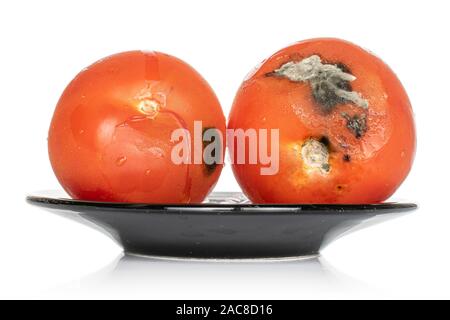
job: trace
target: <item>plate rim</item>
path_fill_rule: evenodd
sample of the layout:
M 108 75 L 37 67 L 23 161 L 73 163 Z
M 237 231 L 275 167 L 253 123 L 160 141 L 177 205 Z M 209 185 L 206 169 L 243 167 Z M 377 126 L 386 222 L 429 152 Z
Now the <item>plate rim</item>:
M 31 195 L 26 195 L 26 201 L 30 204 L 42 207 L 67 209 L 69 207 L 76 207 L 88 209 L 93 209 L 105 211 L 117 211 L 124 210 L 145 213 L 152 213 L 152 211 L 164 211 L 164 214 L 176 213 L 177 214 L 215 214 L 236 214 L 238 211 L 240 215 L 245 214 L 281 214 L 272 212 L 272 210 L 282 211 L 282 214 L 306 214 L 316 212 L 323 214 L 330 214 L 334 215 L 338 213 L 355 214 L 374 212 L 378 214 L 398 212 L 412 211 L 418 208 L 417 203 L 407 202 L 386 202 L 374 204 L 265 204 L 243 203 L 212 203 L 190 204 L 172 204 L 168 203 L 162 204 L 136 203 L 113 202 L 91 201 L 80 200 L 61 197 L 54 197 L 42 195 Z

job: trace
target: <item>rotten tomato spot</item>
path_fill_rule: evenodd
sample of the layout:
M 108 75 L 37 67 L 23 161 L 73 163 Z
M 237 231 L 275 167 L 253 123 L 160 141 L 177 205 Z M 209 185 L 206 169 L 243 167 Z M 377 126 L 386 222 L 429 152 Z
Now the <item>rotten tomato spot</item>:
M 360 115 L 356 114 L 352 116 L 351 116 L 346 113 L 341 113 L 342 117 L 346 120 L 346 127 L 354 134 L 357 139 L 361 138 L 367 130 L 367 119 L 365 114 Z
M 203 152 L 204 152 L 206 147 L 207 147 L 211 144 L 216 145 L 214 144 L 218 144 L 218 148 L 217 150 L 221 150 L 222 148 L 221 142 L 220 139 L 216 141 L 218 135 L 214 134 L 209 136 L 211 137 L 210 138 L 206 138 L 206 136 L 207 132 L 212 130 L 213 131 L 217 132 L 218 130 L 217 128 L 211 127 L 205 127 L 207 128 L 203 128 L 202 134 Z M 210 175 L 215 171 L 218 164 L 216 161 L 204 161 L 204 165 L 206 174 Z M 216 148 L 212 149 L 211 154 L 212 159 L 215 159 L 217 156 L 216 151 Z
M 324 112 L 328 113 L 339 104 L 352 103 L 364 109 L 368 108 L 369 104 L 367 100 L 363 98 L 359 92 L 352 91 L 351 82 L 357 79 L 351 74 L 349 68 L 342 63 L 332 64 L 322 63 L 321 58 L 317 55 L 313 55 L 298 62 L 291 61 L 283 64 L 280 68 L 266 74 L 266 76 L 273 76 L 286 78 L 294 82 L 308 82 L 312 90 L 312 94 L 315 101 L 321 108 Z
M 329 137 L 323 136 L 319 139 L 320 144 L 321 143 L 329 149 L 330 149 L 330 140 L 327 138 Z
M 307 172 L 312 172 L 317 171 L 322 174 L 327 174 L 331 169 L 329 162 L 329 151 L 327 146 L 319 140 L 313 138 L 309 138 L 303 143 L 301 151 L 301 155 L 305 168 Z

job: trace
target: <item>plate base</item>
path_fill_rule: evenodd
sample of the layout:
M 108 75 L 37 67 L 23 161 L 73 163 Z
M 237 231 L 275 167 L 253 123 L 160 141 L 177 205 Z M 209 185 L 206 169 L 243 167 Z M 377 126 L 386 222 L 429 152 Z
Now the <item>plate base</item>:
M 232 193 L 213 193 L 206 203 L 190 205 L 109 203 L 84 201 L 48 196 L 28 196 L 27 201 L 31 204 L 42 207 L 62 216 L 76 220 L 102 231 L 119 243 L 128 254 L 156 258 L 160 257 L 166 259 L 202 260 L 206 259 L 246 261 L 261 260 L 309 259 L 316 256 L 328 244 L 351 231 L 396 217 L 417 208 L 416 204 L 406 203 L 387 203 L 368 205 L 267 205 L 249 203 L 242 194 Z

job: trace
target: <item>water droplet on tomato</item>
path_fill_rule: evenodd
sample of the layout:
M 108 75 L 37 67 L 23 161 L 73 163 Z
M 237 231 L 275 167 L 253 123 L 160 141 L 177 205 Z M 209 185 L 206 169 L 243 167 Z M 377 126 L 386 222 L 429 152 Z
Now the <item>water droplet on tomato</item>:
M 119 166 L 123 166 L 127 160 L 127 157 L 126 156 L 122 156 L 116 159 L 116 165 Z

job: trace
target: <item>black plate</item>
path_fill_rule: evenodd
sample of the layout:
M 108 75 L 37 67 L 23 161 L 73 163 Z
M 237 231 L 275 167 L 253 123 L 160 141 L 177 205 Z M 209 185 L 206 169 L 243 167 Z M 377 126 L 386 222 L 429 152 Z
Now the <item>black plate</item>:
M 410 203 L 388 203 L 368 205 L 262 205 L 252 204 L 240 193 L 213 193 L 204 204 L 192 205 L 159 205 L 95 202 L 75 200 L 51 196 L 49 192 L 43 196 L 28 196 L 27 201 L 31 204 L 46 208 L 54 212 L 99 228 L 114 238 L 128 254 L 155 256 L 189 258 L 228 258 L 232 259 L 277 258 L 314 256 L 329 243 L 350 231 L 398 216 L 400 214 L 416 209 L 417 205 Z

